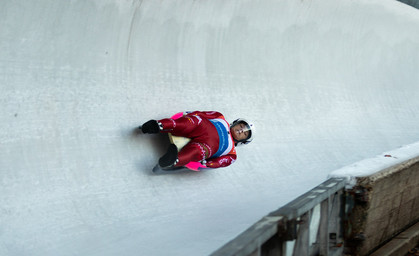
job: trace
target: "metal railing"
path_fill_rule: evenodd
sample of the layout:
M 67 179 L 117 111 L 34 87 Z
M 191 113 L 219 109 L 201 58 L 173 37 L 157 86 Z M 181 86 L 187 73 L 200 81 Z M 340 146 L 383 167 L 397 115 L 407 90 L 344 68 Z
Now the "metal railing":
M 263 218 L 237 237 L 213 253 L 212 256 L 245 256 L 276 255 L 280 256 L 325 255 L 343 255 L 343 227 L 345 207 L 344 192 L 346 180 L 342 178 L 331 178 L 288 204 L 271 213 Z

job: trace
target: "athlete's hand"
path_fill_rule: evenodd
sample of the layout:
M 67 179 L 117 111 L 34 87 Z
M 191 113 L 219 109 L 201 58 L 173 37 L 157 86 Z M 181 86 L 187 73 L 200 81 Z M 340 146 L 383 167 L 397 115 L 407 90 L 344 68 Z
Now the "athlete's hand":
M 171 119 L 175 120 L 180 118 L 183 117 L 184 113 L 182 112 L 180 112 L 176 114 L 171 117 Z
M 204 165 L 203 165 L 199 162 L 190 162 L 184 166 L 191 170 L 195 171 L 199 171 L 199 168 L 208 168 Z

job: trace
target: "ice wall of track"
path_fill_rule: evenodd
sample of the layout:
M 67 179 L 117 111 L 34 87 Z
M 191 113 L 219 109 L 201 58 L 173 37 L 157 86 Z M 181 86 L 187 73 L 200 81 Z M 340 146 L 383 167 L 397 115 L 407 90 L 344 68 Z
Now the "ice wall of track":
M 419 140 L 419 71 L 419 11 L 411 7 L 391 0 L 361 0 L 203 1 L 64 0 L 16 1 L 7 0 L 0 3 L 0 255 L 206 255 L 240 233 L 263 216 L 325 180 L 330 172 L 343 166 Z M 164 150 L 164 139 L 159 136 L 144 136 L 133 131 L 134 127 L 152 118 L 161 118 L 184 110 L 219 110 L 230 120 L 241 116 L 253 120 L 257 129 L 255 140 L 250 145 L 238 149 L 238 162 L 227 168 L 208 172 L 161 176 L 151 175 L 150 170 Z

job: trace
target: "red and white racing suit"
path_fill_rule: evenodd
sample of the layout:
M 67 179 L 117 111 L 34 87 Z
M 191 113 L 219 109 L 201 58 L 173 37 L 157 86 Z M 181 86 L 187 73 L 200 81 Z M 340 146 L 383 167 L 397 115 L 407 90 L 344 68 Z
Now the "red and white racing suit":
M 160 132 L 170 133 L 176 136 L 186 137 L 192 140 L 182 148 L 178 154 L 178 158 L 179 162 L 175 166 L 183 166 L 191 162 L 206 162 L 206 167 L 214 168 L 225 167 L 233 163 L 237 157 L 233 138 L 230 132 L 230 126 L 221 113 L 217 112 L 204 112 L 196 111 L 188 113 L 177 119 L 170 118 L 159 120 L 157 121 L 161 123 L 163 130 Z

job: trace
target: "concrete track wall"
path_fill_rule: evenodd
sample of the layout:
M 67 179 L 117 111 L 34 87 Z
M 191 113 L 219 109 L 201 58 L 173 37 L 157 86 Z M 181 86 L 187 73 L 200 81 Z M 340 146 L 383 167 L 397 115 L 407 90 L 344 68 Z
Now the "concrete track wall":
M 401 2 L 416 8 L 419 8 L 419 1 L 417 0 L 398 0 Z
M 414 143 L 389 152 L 385 152 L 373 158 L 363 160 L 335 171 L 330 174 L 331 177 L 345 177 L 349 180 L 350 188 L 348 189 L 347 206 L 349 207 L 347 211 L 347 220 L 345 224 L 346 240 L 346 247 L 351 248 L 351 255 L 366 255 L 372 252 L 409 227 L 419 221 L 419 143 Z
M 354 190 L 358 197 L 358 202 L 350 216 L 347 228 L 353 249 L 354 255 L 366 255 L 405 229 L 419 220 L 419 158 L 414 158 L 398 165 L 383 170 L 367 177 L 357 177 L 357 184 Z

